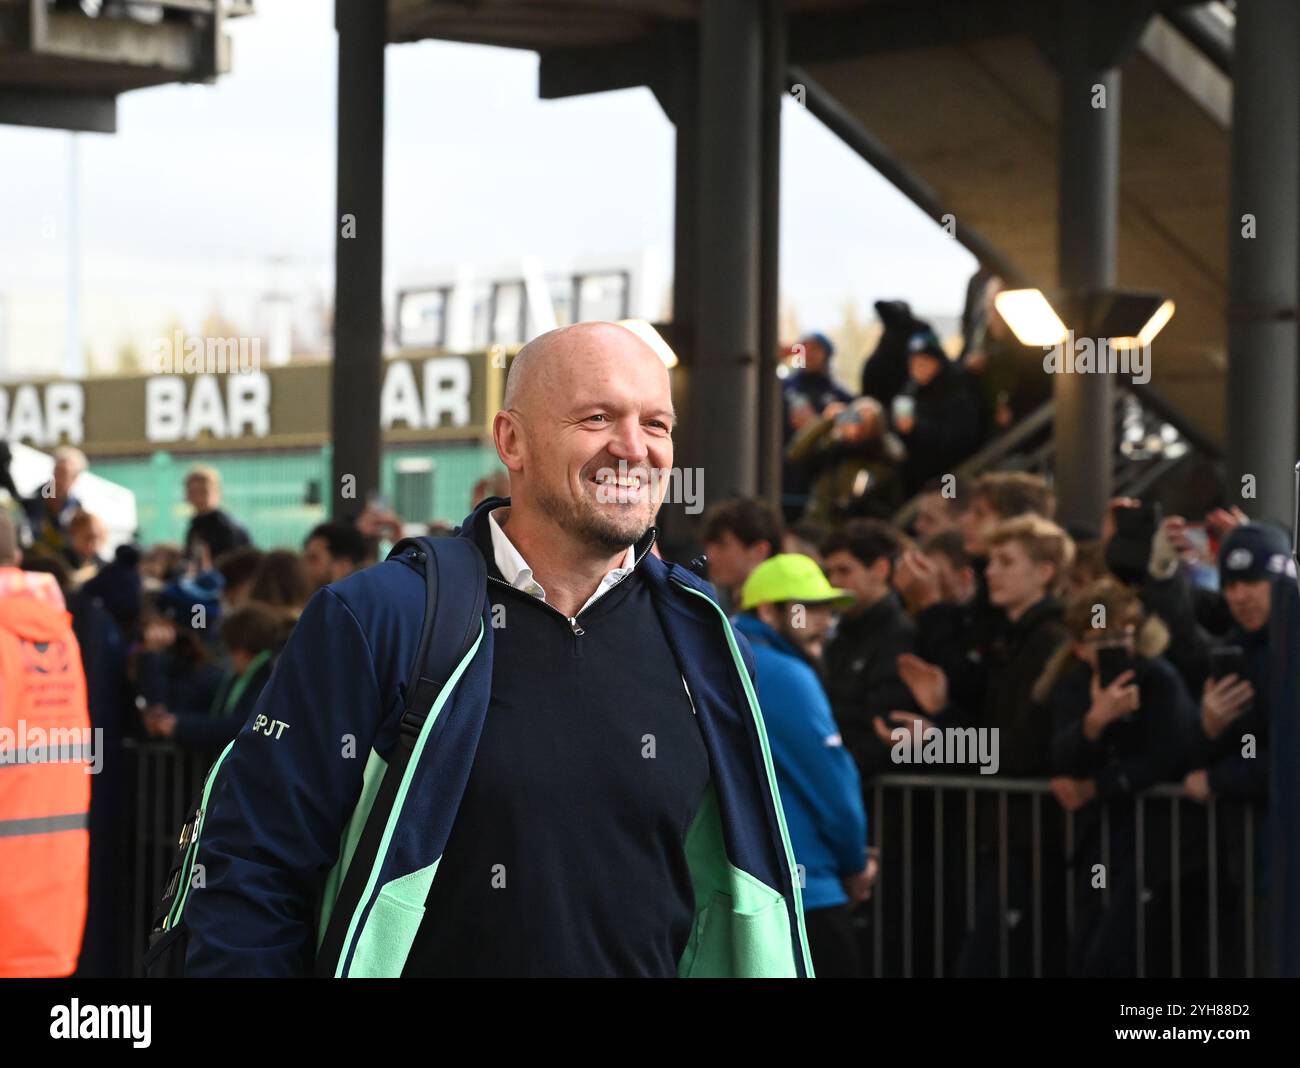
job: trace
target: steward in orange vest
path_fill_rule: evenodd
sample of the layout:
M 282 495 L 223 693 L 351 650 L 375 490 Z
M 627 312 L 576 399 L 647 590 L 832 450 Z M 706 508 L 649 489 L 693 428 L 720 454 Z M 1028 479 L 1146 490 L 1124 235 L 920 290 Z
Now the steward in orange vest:
M 90 779 L 86 764 L 93 747 L 81 653 L 60 591 L 52 575 L 19 571 L 11 521 L 0 515 L 0 977 L 70 975 L 78 965 L 87 909 Z

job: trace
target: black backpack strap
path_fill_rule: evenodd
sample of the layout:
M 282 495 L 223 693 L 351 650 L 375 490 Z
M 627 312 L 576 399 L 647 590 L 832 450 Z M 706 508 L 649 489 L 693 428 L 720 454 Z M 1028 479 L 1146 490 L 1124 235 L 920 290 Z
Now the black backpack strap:
M 424 620 L 412 675 L 405 688 L 405 704 L 397 739 L 374 802 L 332 908 L 329 924 L 319 949 L 315 969 L 318 976 L 333 977 L 354 911 L 360 906 L 400 786 L 416 742 L 435 700 L 478 636 L 486 587 L 486 565 L 480 550 L 468 538 L 423 537 L 403 539 L 387 555 L 422 570 L 427 587 Z

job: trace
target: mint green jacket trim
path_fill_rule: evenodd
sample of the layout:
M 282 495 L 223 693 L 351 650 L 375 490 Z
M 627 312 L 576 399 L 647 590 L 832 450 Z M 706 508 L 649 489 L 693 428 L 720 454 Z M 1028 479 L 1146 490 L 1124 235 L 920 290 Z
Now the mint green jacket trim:
M 395 918 L 392 907 L 379 908 L 381 902 L 377 898 L 367 918 L 366 927 L 358 936 L 357 928 L 366 902 L 370 901 L 414 775 L 435 722 L 467 667 L 477 653 L 483 639 L 483 624 L 480 619 L 480 631 L 474 643 L 440 692 L 422 726 L 397 792 L 374 863 L 361 898 L 362 904 L 352 916 L 335 971 L 335 977 L 341 977 L 354 939 L 359 938 L 358 949 L 365 945 L 368 949 L 365 961 L 354 960 L 347 974 L 359 977 L 371 975 L 399 976 L 419 924 L 412 927 L 408 918 L 395 927 L 392 938 L 387 932 L 366 933 L 372 926 L 381 927 Z M 381 890 L 380 898 L 396 884 L 427 872 L 426 894 L 437 864 L 387 883 Z M 398 891 L 395 902 L 404 905 L 408 894 Z M 403 942 L 407 932 L 410 938 Z
M 782 844 L 791 878 L 799 941 L 799 950 L 802 954 L 807 978 L 815 978 L 807 936 L 800 881 L 782 805 L 769 742 L 758 699 L 742 657 L 729 619 L 719 605 L 704 593 L 681 585 L 683 589 L 711 605 L 721 619 L 730 652 L 745 693 L 762 752 L 768 789 L 776 813 Z M 745 937 L 759 936 L 777 941 L 778 935 L 785 952 L 779 953 L 775 944 L 763 947 L 760 962 L 744 958 L 738 964 L 755 964 L 790 957 L 789 971 L 778 974 L 788 977 L 797 977 L 789 934 L 788 913 L 784 897 L 752 876 L 737 869 L 732 869 L 780 900 L 782 908 L 779 913 L 770 907 L 765 911 L 772 915 L 779 915 L 782 924 L 779 930 L 753 931 L 755 924 L 751 914 L 740 911 L 738 905 L 752 899 L 752 895 L 741 895 L 733 909 L 734 915 L 742 916 Z M 771 972 L 738 970 L 734 975 L 770 977 Z

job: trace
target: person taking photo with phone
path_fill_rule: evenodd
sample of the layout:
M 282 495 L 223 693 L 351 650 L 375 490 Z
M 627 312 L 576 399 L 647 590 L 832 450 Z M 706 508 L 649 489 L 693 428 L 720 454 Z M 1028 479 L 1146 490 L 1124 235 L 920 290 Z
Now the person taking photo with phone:
M 1136 591 L 1113 579 L 1104 579 L 1082 590 L 1069 604 L 1064 617 L 1070 640 L 1051 660 L 1035 686 L 1035 696 L 1044 703 L 1052 719 L 1052 793 L 1064 809 L 1075 814 L 1076 921 L 1070 951 L 1071 975 L 1120 976 L 1137 974 L 1133 932 L 1136 928 L 1135 795 L 1151 785 L 1175 780 L 1185 766 L 1195 708 L 1176 670 L 1163 657 L 1169 634 L 1157 617 L 1145 617 Z M 1166 895 L 1170 876 L 1167 852 L 1150 857 L 1142 877 L 1147 888 Z M 1153 806 L 1146 814 L 1145 828 L 1153 834 L 1153 821 L 1168 824 L 1167 806 Z M 1109 881 L 1109 903 L 1097 885 L 1098 867 L 1105 865 L 1100 875 Z

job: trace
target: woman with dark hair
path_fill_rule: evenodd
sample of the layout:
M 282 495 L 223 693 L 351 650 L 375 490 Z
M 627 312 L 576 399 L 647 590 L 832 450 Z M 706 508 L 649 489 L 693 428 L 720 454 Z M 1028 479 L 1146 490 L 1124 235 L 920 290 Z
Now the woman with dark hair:
M 289 549 L 275 549 L 266 553 L 259 566 L 247 599 L 290 610 L 297 617 L 311 596 L 312 590 L 305 566 L 299 554 Z
M 1178 673 L 1163 657 L 1169 635 L 1157 617 L 1145 618 L 1137 593 L 1113 579 L 1104 579 L 1081 590 L 1070 602 L 1064 619 L 1071 641 L 1049 662 L 1035 687 L 1035 696 L 1046 705 L 1052 718 L 1052 792 L 1065 810 L 1075 814 L 1075 925 L 1070 954 L 1071 974 L 1117 976 L 1136 975 L 1137 841 L 1136 794 L 1157 783 L 1177 780 L 1183 769 L 1196 710 Z M 1169 887 L 1168 849 L 1150 849 L 1145 859 L 1143 890 L 1162 895 Z M 1146 806 L 1143 830 L 1151 843 L 1168 842 L 1167 803 Z M 1155 963 L 1168 945 L 1168 925 L 1152 925 L 1147 935 L 1161 940 L 1146 957 Z

